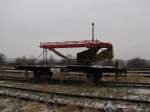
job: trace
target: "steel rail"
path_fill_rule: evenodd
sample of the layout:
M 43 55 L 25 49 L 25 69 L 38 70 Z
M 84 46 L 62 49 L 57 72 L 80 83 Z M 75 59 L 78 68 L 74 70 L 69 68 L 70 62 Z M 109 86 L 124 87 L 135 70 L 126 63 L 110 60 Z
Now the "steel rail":
M 52 92 L 40 90 L 34 89 L 24 88 L 9 86 L 5 85 L 7 86 L 1 85 L 0 84 L 0 88 L 6 88 L 11 89 L 15 90 L 13 89 L 17 90 L 30 92 L 39 93 L 47 94 L 52 95 L 67 97 L 82 98 L 94 100 L 99 100 L 114 101 L 118 101 L 132 103 L 139 103 L 146 104 L 150 104 L 150 101 L 143 100 L 131 99 L 121 98 L 107 97 L 93 96 L 86 95 L 76 94 L 71 94 L 59 92 Z
M 98 82 L 95 86 L 100 87 L 98 86 L 103 87 L 101 86 L 108 87 L 113 87 L 111 88 L 118 87 L 122 87 L 137 88 L 150 88 L 150 83 L 133 82 L 122 82 L 106 81 L 102 81 Z M 28 78 L 26 79 L 25 77 L 21 77 L 5 76 L 0 76 L 0 80 L 8 80 L 15 81 L 26 82 L 24 83 L 28 82 L 32 83 L 33 82 L 34 84 L 34 80 L 32 78 Z M 53 79 L 48 83 L 51 84 L 65 84 L 65 85 L 73 83 L 71 84 L 75 84 L 76 81 L 78 83 L 76 84 L 81 83 L 87 83 L 86 81 L 72 80 L 65 80 Z
M 64 106 L 71 106 L 76 107 L 82 109 L 83 108 L 87 108 L 100 109 L 100 108 L 89 107 L 87 106 L 76 104 L 76 105 L 65 103 L 63 103 L 51 101 L 47 100 L 49 101 L 43 99 L 39 99 L 35 98 L 22 96 L 17 96 L 12 94 L 8 94 L 4 93 L 6 94 L 0 93 L 0 96 L 9 97 L 15 98 L 28 101 L 33 101 L 41 103 L 52 104 L 50 105 Z

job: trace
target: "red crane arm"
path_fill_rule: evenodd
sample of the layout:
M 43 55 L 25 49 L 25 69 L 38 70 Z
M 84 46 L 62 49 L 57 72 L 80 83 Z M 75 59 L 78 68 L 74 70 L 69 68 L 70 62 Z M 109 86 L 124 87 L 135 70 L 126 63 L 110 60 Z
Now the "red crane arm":
M 100 46 L 103 48 L 112 48 L 112 44 L 107 42 L 102 42 L 98 40 L 94 40 L 93 44 L 92 46 L 92 41 L 90 40 L 84 40 L 82 41 L 70 41 L 56 42 L 48 42 L 40 43 L 40 48 L 50 49 L 57 48 L 68 48 L 81 47 L 85 47 L 89 48 L 93 47 Z

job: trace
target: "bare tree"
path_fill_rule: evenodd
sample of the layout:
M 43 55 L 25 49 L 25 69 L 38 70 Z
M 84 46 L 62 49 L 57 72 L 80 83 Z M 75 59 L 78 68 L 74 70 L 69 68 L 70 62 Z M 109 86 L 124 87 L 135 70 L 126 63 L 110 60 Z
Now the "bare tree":
M 33 56 L 27 59 L 24 55 L 23 57 L 16 58 L 15 62 L 13 62 L 17 65 L 26 65 L 33 64 L 34 58 Z
M 130 68 L 143 68 L 148 66 L 146 65 L 148 65 L 146 60 L 145 59 L 137 58 L 139 57 L 132 59 L 127 62 L 127 67 Z
M 27 64 L 25 63 L 26 57 L 24 55 L 23 57 L 19 58 L 21 57 L 17 58 L 16 57 L 15 64 L 18 65 Z
M 3 53 L 0 53 L 0 65 L 5 64 L 6 60 L 5 61 L 6 57 Z

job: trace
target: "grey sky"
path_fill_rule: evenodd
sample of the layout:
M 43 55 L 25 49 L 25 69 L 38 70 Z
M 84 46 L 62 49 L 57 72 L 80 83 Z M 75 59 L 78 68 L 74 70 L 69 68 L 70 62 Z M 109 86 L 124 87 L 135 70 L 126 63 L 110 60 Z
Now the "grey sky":
M 42 50 L 38 47 L 40 42 L 47 41 L 59 41 L 76 40 L 80 40 L 91 39 L 91 22 L 95 22 L 95 38 L 103 41 L 107 41 L 113 43 L 114 48 L 115 58 L 129 59 L 138 56 L 143 58 L 150 59 L 150 51 L 149 53 L 150 45 L 149 46 L 150 38 L 150 0 L 0 0 L 0 52 L 4 53 L 8 57 L 13 57 L 11 58 L 22 56 L 24 55 L 29 57 L 32 56 L 37 56 Z M 60 50 L 65 52 L 65 54 L 74 53 L 74 49 Z

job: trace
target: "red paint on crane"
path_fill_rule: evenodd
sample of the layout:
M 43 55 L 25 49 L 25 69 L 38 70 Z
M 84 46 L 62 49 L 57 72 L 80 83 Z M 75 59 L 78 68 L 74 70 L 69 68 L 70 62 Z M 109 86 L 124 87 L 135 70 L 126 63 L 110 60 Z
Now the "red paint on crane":
M 60 48 L 70 48 L 81 47 L 85 47 L 89 48 L 99 46 L 103 48 L 112 48 L 112 44 L 107 42 L 103 42 L 98 40 L 94 40 L 93 44 L 92 46 L 92 41 L 90 40 L 84 40 L 82 41 L 70 41 L 56 42 L 46 42 L 40 43 L 40 47 L 43 48 L 47 49 Z

